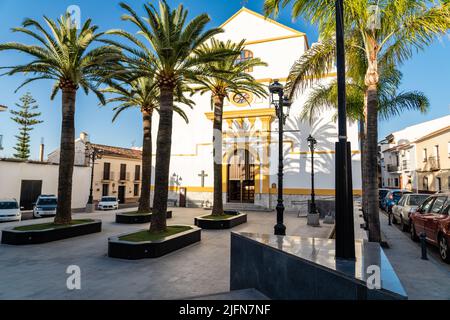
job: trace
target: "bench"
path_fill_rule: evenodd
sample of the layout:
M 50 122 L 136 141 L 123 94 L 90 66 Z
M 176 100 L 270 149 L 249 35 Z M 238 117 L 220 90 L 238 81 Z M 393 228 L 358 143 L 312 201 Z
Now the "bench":
M 177 199 L 168 199 L 167 202 L 169 207 L 176 207 L 177 205 Z
M 202 208 L 204 204 L 204 201 L 202 200 L 188 200 L 187 203 L 186 207 L 195 208 Z

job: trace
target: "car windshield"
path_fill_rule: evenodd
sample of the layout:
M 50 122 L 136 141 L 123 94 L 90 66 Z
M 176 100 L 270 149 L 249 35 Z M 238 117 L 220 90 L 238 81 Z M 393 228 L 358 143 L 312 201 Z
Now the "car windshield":
M 428 195 L 411 195 L 409 198 L 409 205 L 414 206 L 418 206 L 422 204 L 428 197 Z
M 384 198 L 388 192 L 388 190 L 379 190 L 379 196 L 380 198 Z
M 50 206 L 57 205 L 57 199 L 53 198 L 42 198 L 38 200 L 37 205 L 44 206 Z
M 13 201 L 6 201 L 4 202 L 0 202 L 0 210 L 17 209 L 18 209 L 18 203 Z
M 117 201 L 115 197 L 102 197 L 102 200 L 100 201 L 105 202 L 113 202 Z

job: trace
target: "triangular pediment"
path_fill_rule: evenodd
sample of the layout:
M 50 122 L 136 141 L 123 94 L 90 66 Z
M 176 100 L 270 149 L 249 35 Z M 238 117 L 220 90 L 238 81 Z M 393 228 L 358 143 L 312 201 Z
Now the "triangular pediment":
M 225 22 L 220 26 L 224 29 L 224 33 L 216 37 L 222 40 L 231 40 L 237 42 L 244 38 L 248 42 L 253 42 L 271 38 L 279 38 L 301 36 L 305 34 L 301 32 L 286 26 L 249 9 L 243 7 Z

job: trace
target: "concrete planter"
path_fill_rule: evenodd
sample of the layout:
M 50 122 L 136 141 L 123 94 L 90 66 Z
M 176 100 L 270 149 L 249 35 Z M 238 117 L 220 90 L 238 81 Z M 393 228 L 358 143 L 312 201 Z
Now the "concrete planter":
M 108 257 L 131 260 L 135 260 L 149 258 L 157 258 L 200 241 L 201 241 L 201 229 L 195 226 L 191 226 L 192 229 L 155 241 L 151 241 L 133 242 L 120 240 L 121 237 L 131 234 L 132 233 L 123 234 L 118 236 L 110 237 L 108 240 Z
M 240 213 L 239 211 L 226 211 L 225 209 L 224 213 L 228 215 L 234 215 L 233 217 L 216 220 L 204 218 L 210 215 L 201 216 L 195 218 L 195 225 L 203 229 L 230 229 L 236 226 L 247 222 L 247 214 Z
M 116 223 L 125 224 L 142 224 L 151 222 L 151 218 L 152 214 L 151 213 L 145 214 L 132 214 L 122 213 L 118 213 L 117 212 L 115 221 Z M 172 211 L 167 211 L 167 219 L 168 219 L 172 218 Z
M 2 232 L 2 244 L 17 245 L 27 245 L 45 243 L 80 236 L 93 233 L 101 232 L 101 227 L 102 223 L 101 220 L 92 220 L 94 221 L 81 224 L 68 226 L 64 228 L 40 230 L 26 231 L 14 230 L 15 227 L 4 229 Z

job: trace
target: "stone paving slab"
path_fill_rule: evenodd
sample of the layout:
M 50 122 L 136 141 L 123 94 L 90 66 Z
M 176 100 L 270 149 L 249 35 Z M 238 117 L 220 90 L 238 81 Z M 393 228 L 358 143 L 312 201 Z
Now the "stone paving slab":
M 75 214 L 74 218 L 99 218 L 103 220 L 102 232 L 95 234 L 43 244 L 19 247 L 15 246 L 0 245 L 0 299 L 173 299 L 214 294 L 229 291 L 230 245 L 230 230 L 202 230 L 202 241 L 198 243 L 160 258 L 135 261 L 120 260 L 107 257 L 107 239 L 111 236 L 135 230 L 148 228 L 149 224 L 137 225 L 120 225 L 115 223 L 115 210 L 90 214 Z M 235 227 L 233 231 L 272 233 L 276 218 L 276 212 L 248 212 L 248 223 Z M 312 236 L 326 238 L 331 231 L 332 225 L 323 225 L 317 228 L 306 226 L 306 218 L 297 218 L 296 214 L 285 214 L 288 235 Z M 193 208 L 171 208 L 175 218 L 168 220 L 170 224 L 194 224 L 194 217 L 205 214 L 205 210 Z M 78 265 L 81 269 L 81 290 L 69 291 L 66 286 L 67 277 L 66 270 L 69 265 Z M 41 219 L 20 222 L 21 225 L 47 222 L 52 219 Z M 0 229 L 18 224 L 20 223 L 0 223 Z M 132 208 L 120 211 L 126 212 L 136 210 Z
M 414 242 L 410 238 L 409 233 L 403 233 L 398 227 L 393 225 L 389 226 L 387 215 L 380 213 L 380 219 L 381 229 L 386 237 L 390 247 L 384 251 L 390 261 L 406 291 L 410 300 L 428 299 L 435 300 L 446 300 L 450 299 L 450 266 L 440 260 L 437 254 L 434 254 L 435 248 L 428 246 L 429 255 L 428 256 L 429 260 L 421 260 L 421 249 L 419 244 Z

